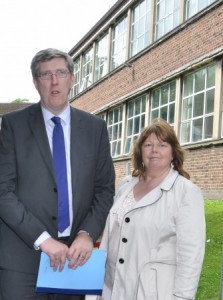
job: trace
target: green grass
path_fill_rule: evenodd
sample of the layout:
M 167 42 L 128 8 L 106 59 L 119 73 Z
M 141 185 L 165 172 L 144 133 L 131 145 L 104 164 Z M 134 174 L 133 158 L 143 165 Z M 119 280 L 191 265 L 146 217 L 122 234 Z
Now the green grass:
M 204 261 L 200 280 L 197 295 L 195 300 L 220 300 L 219 296 L 221 281 L 222 264 L 223 254 L 223 201 L 219 200 L 206 200 L 205 203 L 206 225 L 207 230 L 206 239 L 206 249 Z

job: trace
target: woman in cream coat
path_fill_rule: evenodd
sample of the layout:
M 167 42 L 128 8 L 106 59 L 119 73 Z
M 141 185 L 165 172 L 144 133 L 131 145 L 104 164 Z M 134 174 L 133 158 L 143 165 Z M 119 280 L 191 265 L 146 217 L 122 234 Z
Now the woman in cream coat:
M 183 170 L 184 155 L 174 132 L 170 125 L 163 120 L 159 119 L 143 131 L 136 143 L 133 154 L 133 176 L 129 176 L 124 179 L 116 196 L 115 203 L 111 209 L 107 221 L 100 248 L 105 249 L 107 253 L 105 280 L 102 297 L 97 298 L 101 300 L 166 300 L 195 299 L 204 255 L 205 243 L 205 223 L 203 199 L 200 189 L 190 181 L 188 173 Z M 91 295 L 89 299 L 94 299 Z

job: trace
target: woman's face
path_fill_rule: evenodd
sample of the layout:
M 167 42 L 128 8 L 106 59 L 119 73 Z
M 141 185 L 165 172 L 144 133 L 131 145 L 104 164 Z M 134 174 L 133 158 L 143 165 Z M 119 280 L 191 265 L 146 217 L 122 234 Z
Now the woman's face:
M 158 171 L 162 172 L 169 169 L 170 167 L 171 162 L 173 158 L 172 149 L 171 145 L 168 143 L 158 139 L 156 135 L 153 133 L 149 135 L 142 145 L 142 160 L 144 164 L 146 169 L 149 169 L 149 171 Z

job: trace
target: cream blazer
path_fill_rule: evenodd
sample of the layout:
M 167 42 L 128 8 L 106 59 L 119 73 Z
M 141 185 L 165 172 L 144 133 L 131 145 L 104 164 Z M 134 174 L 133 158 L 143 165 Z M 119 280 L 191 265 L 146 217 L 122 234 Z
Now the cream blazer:
M 115 275 L 115 280 L 111 299 L 102 299 L 105 300 L 166 300 L 195 299 L 197 289 L 203 261 L 205 248 L 205 219 L 203 198 L 200 189 L 189 180 L 180 175 L 177 171 L 171 170 L 169 174 L 159 186 L 154 189 L 138 202 L 134 208 L 125 214 L 121 227 L 121 231 Z M 124 179 L 118 192 L 115 198 L 115 202 L 108 216 L 100 248 L 108 250 L 109 242 L 109 238 L 116 216 L 116 212 L 120 204 L 139 179 L 134 177 L 129 176 Z M 86 300 L 101 299 L 93 296 L 86 296 Z M 122 241 L 124 236 L 125 242 Z

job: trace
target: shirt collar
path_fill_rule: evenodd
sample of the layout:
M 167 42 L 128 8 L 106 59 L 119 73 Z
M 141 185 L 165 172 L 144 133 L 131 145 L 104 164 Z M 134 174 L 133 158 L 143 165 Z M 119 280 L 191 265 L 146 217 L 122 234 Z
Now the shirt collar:
M 66 108 L 61 114 L 57 115 L 57 116 L 61 118 L 62 122 L 66 123 L 64 124 L 69 124 L 70 122 L 70 108 L 69 104 Z M 43 115 L 44 121 L 45 123 L 52 122 L 51 118 L 55 115 L 54 114 L 41 105 L 41 107 Z

